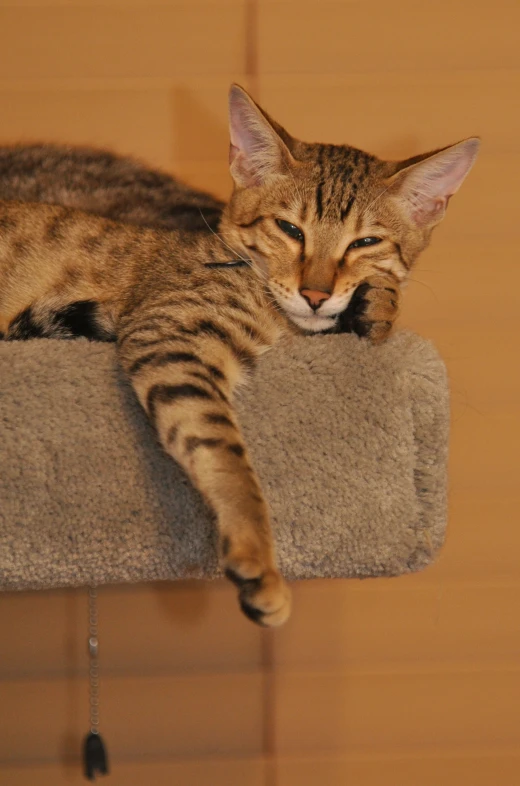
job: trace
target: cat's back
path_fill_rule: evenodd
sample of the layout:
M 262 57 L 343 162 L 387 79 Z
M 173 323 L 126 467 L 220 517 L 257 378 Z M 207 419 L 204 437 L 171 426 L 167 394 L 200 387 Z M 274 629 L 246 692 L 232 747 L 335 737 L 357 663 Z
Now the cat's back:
M 62 205 L 97 214 L 118 221 L 156 228 L 196 230 L 217 227 L 224 204 L 207 193 L 195 190 L 169 174 L 147 166 L 143 163 L 130 157 L 95 148 L 48 144 L 0 146 L 0 199 L 28 202 L 39 202 Z

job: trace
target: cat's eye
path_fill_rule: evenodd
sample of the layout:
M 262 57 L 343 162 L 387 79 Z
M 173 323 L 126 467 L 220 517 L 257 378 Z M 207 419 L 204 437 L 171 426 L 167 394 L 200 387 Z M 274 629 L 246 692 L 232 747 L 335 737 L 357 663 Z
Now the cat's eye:
M 304 234 L 298 227 L 291 223 L 281 219 L 276 219 L 276 223 L 281 230 L 290 237 L 300 242 L 304 242 Z
M 347 249 L 347 251 L 354 249 L 366 247 L 370 246 L 375 245 L 381 242 L 381 238 L 373 237 L 364 237 L 366 238 L 361 238 L 350 243 Z

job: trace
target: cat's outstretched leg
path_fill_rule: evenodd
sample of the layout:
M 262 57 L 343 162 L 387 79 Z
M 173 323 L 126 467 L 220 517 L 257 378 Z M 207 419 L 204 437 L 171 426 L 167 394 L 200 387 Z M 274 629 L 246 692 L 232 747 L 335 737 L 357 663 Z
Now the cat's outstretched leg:
M 398 314 L 401 294 L 399 284 L 392 275 L 377 274 L 366 279 L 356 290 L 347 308 L 340 316 L 338 324 L 338 332 L 353 332 L 361 337 L 365 337 L 374 343 L 379 343 L 388 338 Z
M 218 333 L 224 334 L 224 328 L 214 325 L 214 333 L 210 335 L 185 328 L 186 333 L 162 332 L 149 317 L 119 335 L 119 356 L 141 403 L 157 431 L 163 448 L 182 466 L 215 514 L 218 528 L 221 565 L 226 575 L 238 588 L 241 608 L 250 619 L 265 626 L 280 626 L 289 616 L 291 604 L 290 592 L 277 568 L 268 509 L 257 477 L 254 471 L 230 401 L 237 362 Z

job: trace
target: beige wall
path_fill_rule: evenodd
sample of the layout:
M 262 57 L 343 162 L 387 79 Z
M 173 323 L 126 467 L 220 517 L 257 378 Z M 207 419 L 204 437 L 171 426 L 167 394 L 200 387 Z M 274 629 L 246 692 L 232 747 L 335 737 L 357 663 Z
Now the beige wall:
M 436 4 L 407 0 L 303 0 L 224 0 L 54 0 L 0 0 L 0 141 L 37 139 L 96 143 L 139 155 L 220 193 L 227 194 L 226 86 L 234 79 L 253 89 L 266 108 L 294 133 L 310 140 L 348 142 L 385 156 L 406 156 L 478 133 L 483 137 L 482 155 L 414 274 L 401 323 L 434 340 L 448 364 L 453 393 L 449 538 L 439 563 L 423 574 L 389 581 L 313 582 L 296 585 L 294 618 L 280 633 L 263 633 L 238 616 L 233 590 L 224 585 L 187 584 L 103 589 L 100 599 L 103 670 L 102 724 L 112 756 L 114 786 L 344 786 L 514 786 L 520 782 L 520 539 L 518 503 L 520 269 L 517 244 L 520 139 L 518 35 L 520 8 L 516 0 L 438 0 Z M 87 727 L 84 640 L 85 592 L 0 595 L 0 786 L 57 786 L 82 783 L 77 761 L 79 742 Z

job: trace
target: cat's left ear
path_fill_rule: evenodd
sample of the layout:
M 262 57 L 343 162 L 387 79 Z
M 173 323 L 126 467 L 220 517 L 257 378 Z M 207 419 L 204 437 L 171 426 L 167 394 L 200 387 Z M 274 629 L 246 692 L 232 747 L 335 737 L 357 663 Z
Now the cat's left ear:
M 435 226 L 443 217 L 450 197 L 456 193 L 470 170 L 476 158 L 480 145 L 479 138 L 470 138 L 442 150 L 421 157 L 418 162 L 413 159 L 409 162 L 403 162 L 402 167 L 388 182 L 390 192 L 403 206 L 417 225 L 426 228 Z
M 271 176 L 285 173 L 295 162 L 280 133 L 290 137 L 280 126 L 275 130 L 275 125 L 240 86 L 233 84 L 230 90 L 229 101 L 230 151 L 229 156 L 231 174 L 237 186 L 243 188 L 261 185 Z

